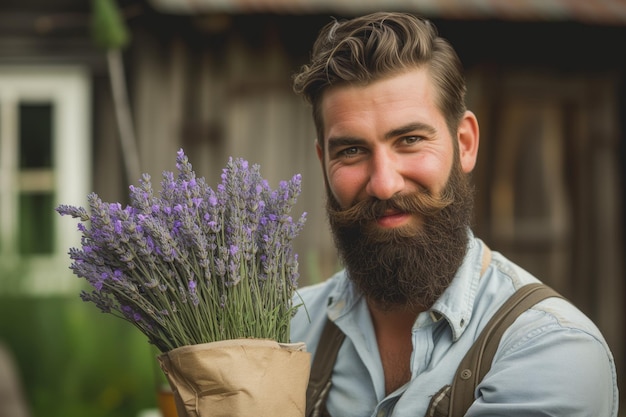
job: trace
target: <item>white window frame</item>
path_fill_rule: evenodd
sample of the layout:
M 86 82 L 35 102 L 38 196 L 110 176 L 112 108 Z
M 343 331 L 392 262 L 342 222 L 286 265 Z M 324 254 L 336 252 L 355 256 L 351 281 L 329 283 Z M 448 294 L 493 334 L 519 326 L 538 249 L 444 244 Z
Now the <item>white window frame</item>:
M 79 287 L 79 281 L 68 268 L 70 263 L 68 253 L 69 247 L 79 247 L 80 237 L 75 220 L 52 213 L 54 235 L 53 252 L 48 255 L 31 255 L 22 258 L 17 250 L 18 206 L 19 189 L 18 176 L 19 146 L 18 139 L 18 107 L 20 103 L 51 103 L 53 107 L 52 177 L 54 194 L 54 206 L 65 204 L 84 206 L 92 183 L 91 139 L 91 93 L 89 72 L 84 68 L 76 66 L 29 66 L 25 67 L 9 66 L 0 66 L 0 238 L 2 242 L 0 249 L 0 268 L 25 267 L 20 286 L 30 294 L 62 294 L 74 291 Z

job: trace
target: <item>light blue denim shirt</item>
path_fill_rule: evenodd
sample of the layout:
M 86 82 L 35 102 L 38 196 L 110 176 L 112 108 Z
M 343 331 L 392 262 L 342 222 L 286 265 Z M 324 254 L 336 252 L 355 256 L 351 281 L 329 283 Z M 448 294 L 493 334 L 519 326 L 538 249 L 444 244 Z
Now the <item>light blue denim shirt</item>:
M 373 327 L 366 303 L 342 271 L 323 283 L 300 289 L 296 302 L 304 302 L 306 309 L 301 307 L 292 322 L 292 342 L 305 341 L 308 350 L 314 354 L 327 316 L 347 335 L 340 350 L 333 372 L 327 407 L 333 417 L 423 417 L 432 395 L 451 381 L 460 361 L 498 307 L 518 288 L 537 279 L 495 251 L 486 272 L 481 276 L 481 260 L 485 245 L 471 234 L 467 255 L 451 285 L 429 311 L 420 314 L 412 327 L 413 352 L 411 358 L 411 381 L 389 395 L 385 396 L 384 377 Z M 618 409 L 618 394 L 613 357 L 597 327 L 576 308 L 562 299 L 552 298 L 543 301 L 521 315 L 504 334 L 490 371 L 475 391 L 475 401 L 466 416 L 521 416 L 616 417 Z

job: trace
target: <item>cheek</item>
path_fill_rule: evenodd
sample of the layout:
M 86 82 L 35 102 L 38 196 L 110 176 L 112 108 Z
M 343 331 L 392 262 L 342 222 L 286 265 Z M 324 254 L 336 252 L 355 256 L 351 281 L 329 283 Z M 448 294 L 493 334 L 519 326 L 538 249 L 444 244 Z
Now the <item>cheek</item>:
M 363 187 L 364 182 L 363 177 L 353 170 L 342 169 L 333 171 L 332 168 L 327 174 L 328 186 L 333 195 L 342 208 L 347 208 L 357 201 Z
M 451 174 L 453 165 L 450 160 L 449 163 L 442 163 L 437 171 L 433 172 L 432 187 L 433 192 L 438 196 L 444 190 L 447 184 Z
M 451 159 L 442 157 L 443 156 L 432 154 L 422 154 L 420 157 L 412 159 L 409 164 L 404 166 L 404 176 L 406 180 L 419 188 L 425 189 L 435 194 L 440 193 L 445 187 L 452 167 L 452 163 Z

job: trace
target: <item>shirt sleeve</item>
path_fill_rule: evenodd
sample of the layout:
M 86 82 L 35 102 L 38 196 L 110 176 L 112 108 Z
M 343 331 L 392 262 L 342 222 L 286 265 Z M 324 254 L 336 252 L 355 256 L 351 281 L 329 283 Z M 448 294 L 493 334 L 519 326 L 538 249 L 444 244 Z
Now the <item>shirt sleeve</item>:
M 476 389 L 476 400 L 467 412 L 466 417 L 490 416 L 527 417 L 550 416 L 587 417 L 615 417 L 617 413 L 617 394 L 615 368 L 612 356 L 599 332 L 587 323 L 580 326 L 564 323 L 557 316 L 545 311 L 530 309 L 504 335 L 490 371 Z

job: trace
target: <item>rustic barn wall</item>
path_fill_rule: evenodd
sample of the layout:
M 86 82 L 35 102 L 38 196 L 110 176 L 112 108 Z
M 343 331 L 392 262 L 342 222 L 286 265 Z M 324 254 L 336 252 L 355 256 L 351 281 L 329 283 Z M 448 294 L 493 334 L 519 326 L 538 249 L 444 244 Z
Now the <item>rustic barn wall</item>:
M 619 79 L 613 71 L 592 75 L 574 71 L 569 74 L 537 70 L 492 72 L 477 70 L 470 78 L 470 106 L 474 103 L 482 125 L 480 158 L 475 178 L 478 191 L 478 206 L 476 211 L 477 233 L 491 245 L 561 292 L 595 320 L 615 352 L 619 370 L 624 364 L 624 325 L 622 296 L 624 289 L 622 194 L 619 178 L 620 122 L 617 110 Z M 484 88 L 488 78 L 489 88 Z

